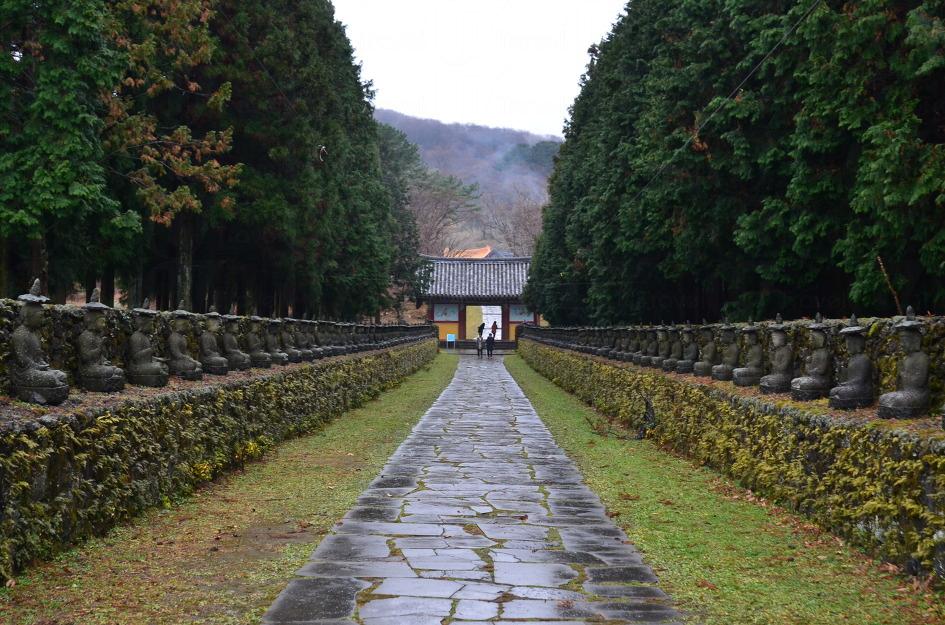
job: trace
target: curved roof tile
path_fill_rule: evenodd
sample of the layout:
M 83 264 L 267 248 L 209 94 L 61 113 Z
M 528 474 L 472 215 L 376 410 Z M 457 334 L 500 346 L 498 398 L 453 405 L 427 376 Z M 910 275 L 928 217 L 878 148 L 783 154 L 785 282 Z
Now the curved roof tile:
M 425 257 L 433 266 L 431 282 L 425 293 L 426 298 L 438 300 L 520 301 L 523 289 L 526 283 L 530 264 L 530 257 L 471 259 L 432 257 Z

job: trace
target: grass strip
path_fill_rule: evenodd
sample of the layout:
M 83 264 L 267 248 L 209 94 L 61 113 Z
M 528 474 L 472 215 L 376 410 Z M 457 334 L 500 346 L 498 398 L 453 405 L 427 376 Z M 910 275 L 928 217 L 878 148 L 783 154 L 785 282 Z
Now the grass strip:
M 639 441 L 530 368 L 519 356 L 508 356 L 504 362 L 558 442 L 579 467 L 589 487 L 598 493 L 613 519 L 626 531 L 660 578 L 662 586 L 691 617 L 691 621 L 707 625 L 760 624 L 836 625 L 840 623 L 888 625 L 945 623 L 945 594 L 927 589 L 920 582 L 897 575 L 896 568 L 878 563 L 795 515 L 766 502 L 709 469 L 663 451 L 647 440 Z
M 421 370 L 375 400 L 336 419 L 316 433 L 283 443 L 262 461 L 247 466 L 245 470 L 219 479 L 169 508 L 150 512 L 133 522 L 61 555 L 54 561 L 34 567 L 17 579 L 14 587 L 0 590 L 0 623 L 12 625 L 177 625 L 184 623 L 227 625 L 255 623 L 337 519 L 350 507 L 422 415 L 452 379 L 459 358 L 441 352 L 429 368 Z

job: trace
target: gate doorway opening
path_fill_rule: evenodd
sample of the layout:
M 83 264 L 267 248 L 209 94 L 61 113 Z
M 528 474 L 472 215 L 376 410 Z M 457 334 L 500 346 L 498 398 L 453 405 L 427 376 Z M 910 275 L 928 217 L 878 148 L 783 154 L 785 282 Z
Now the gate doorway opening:
M 496 340 L 503 340 L 505 329 L 503 326 L 502 306 L 466 305 L 466 318 L 465 337 L 472 340 L 476 338 L 480 324 L 484 323 L 485 327 L 483 333 L 484 340 L 490 333 L 493 323 L 497 325 Z

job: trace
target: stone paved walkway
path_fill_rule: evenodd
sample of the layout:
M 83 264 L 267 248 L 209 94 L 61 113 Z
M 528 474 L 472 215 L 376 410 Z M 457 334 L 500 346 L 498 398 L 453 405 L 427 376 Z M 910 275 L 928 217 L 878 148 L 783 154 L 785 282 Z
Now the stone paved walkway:
M 357 503 L 324 540 L 267 612 L 264 624 L 303 624 L 423 625 L 503 623 L 664 623 L 682 620 L 624 533 L 607 518 L 598 497 L 583 485 L 581 475 L 558 446 L 500 360 L 463 357 L 455 377 Z

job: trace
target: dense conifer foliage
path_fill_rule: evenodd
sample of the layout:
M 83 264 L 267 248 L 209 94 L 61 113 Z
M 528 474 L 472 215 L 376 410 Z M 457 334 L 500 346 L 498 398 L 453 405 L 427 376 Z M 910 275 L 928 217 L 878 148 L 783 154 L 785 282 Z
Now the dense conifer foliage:
M 722 311 L 739 318 L 785 315 L 848 314 L 854 308 L 875 313 L 896 312 L 896 298 L 923 310 L 945 306 L 945 90 L 945 4 L 937 0 L 845 3 L 819 0 L 764 2 L 697 0 L 692 2 L 635 0 L 602 43 L 590 49 L 590 59 L 550 184 L 550 199 L 530 278 L 528 298 L 548 319 L 564 323 L 717 319 Z
M 165 309 L 181 300 L 199 312 L 214 304 L 223 311 L 235 306 L 242 312 L 349 317 L 374 312 L 388 303 L 392 275 L 401 286 L 414 281 L 416 239 L 396 176 L 385 175 L 370 86 L 363 82 L 349 42 L 329 0 L 274 1 L 198 0 L 84 0 L 45 3 L 11 0 L 0 2 L 3 50 L 0 61 L 0 295 L 20 293 L 36 274 L 60 302 L 75 283 L 103 283 L 103 300 L 112 301 L 117 283 L 133 305 L 149 294 Z

